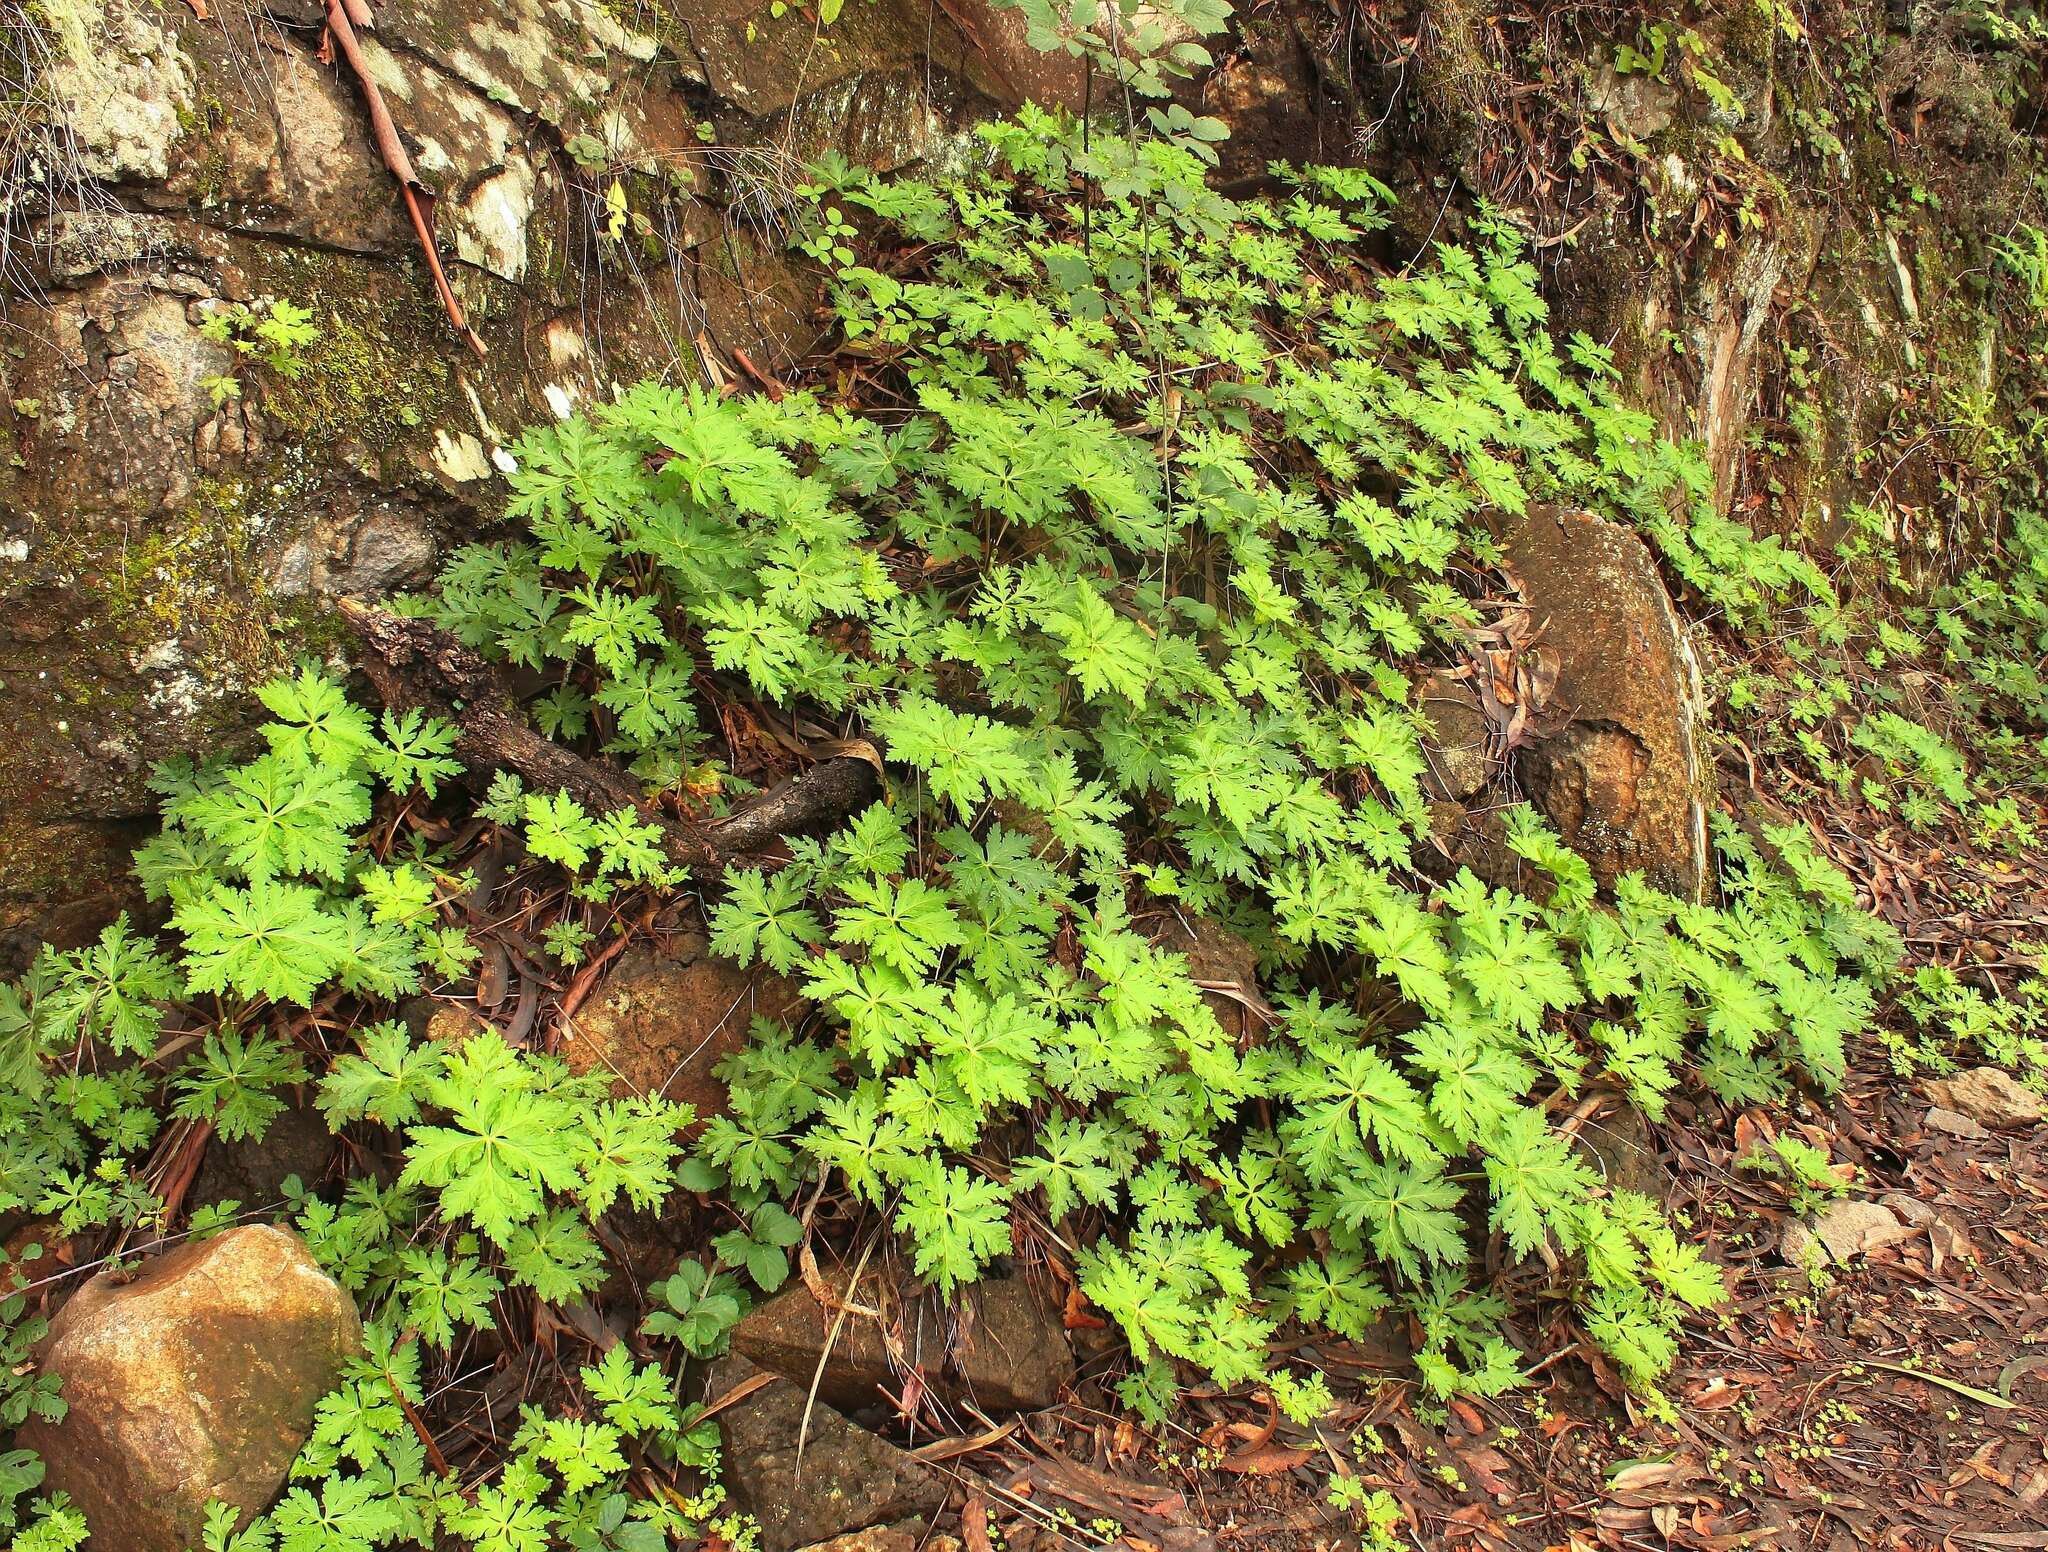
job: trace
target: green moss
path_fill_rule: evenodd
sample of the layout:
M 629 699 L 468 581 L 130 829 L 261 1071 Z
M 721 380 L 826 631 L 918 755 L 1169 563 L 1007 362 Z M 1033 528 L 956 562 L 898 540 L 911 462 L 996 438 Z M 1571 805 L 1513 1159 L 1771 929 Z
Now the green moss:
M 201 480 L 194 498 L 182 511 L 140 523 L 37 536 L 32 542 L 42 576 L 67 588 L 81 615 L 79 629 L 93 632 L 99 647 L 140 655 L 174 641 L 180 643 L 194 672 L 207 679 L 243 677 L 272 670 L 284 657 L 266 630 L 267 589 L 250 551 L 261 520 L 252 507 L 254 479 Z M 67 690 L 75 702 L 89 705 L 107 681 L 91 679 Z M 288 482 L 276 482 L 269 493 L 273 501 L 288 499 Z
M 131 848 L 142 839 L 128 822 L 46 821 L 35 806 L 43 785 L 31 772 L 29 781 L 4 779 L 15 772 L 0 766 L 0 931 L 19 925 L 21 918 L 3 907 L 14 902 L 36 902 L 39 911 L 52 903 L 131 895 L 135 889 L 129 871 Z M 11 717 L 0 724 L 0 737 L 13 739 L 18 732 Z
M 1775 53 L 1778 36 L 1777 25 L 1761 5 L 1729 7 L 1714 16 L 1714 28 L 1722 59 L 1742 73 L 1743 85 L 1760 93 L 1765 86 L 1776 84 Z
M 219 98 L 208 91 L 194 109 L 180 108 L 178 117 L 181 128 L 188 139 L 196 135 L 198 151 L 194 175 L 194 195 L 202 208 L 220 204 L 227 197 L 229 169 L 227 130 L 232 118 L 231 112 Z
M 0 588 L 0 603 L 18 620 L 35 622 L 10 660 L 0 694 L 0 902 L 112 897 L 121 880 L 127 844 L 101 816 L 140 812 L 147 802 L 137 786 L 141 770 L 172 753 L 211 753 L 244 736 L 248 708 L 238 690 L 289 663 L 295 630 L 281 631 L 253 552 L 265 520 L 255 498 L 289 499 L 289 479 L 203 481 L 177 513 L 113 513 L 99 523 L 30 530 L 31 566 Z M 184 677 L 168 686 L 171 705 L 148 699 L 165 682 L 136 672 L 139 665 L 176 667 Z
M 277 250 L 263 278 L 267 289 L 313 310 L 321 333 L 304 352 L 305 368 L 294 377 L 263 373 L 262 404 L 264 415 L 303 440 L 319 445 L 354 443 L 381 457 L 427 428 L 450 421 L 459 409 L 459 388 L 445 354 L 446 321 L 428 286 L 397 287 L 363 261 L 296 250 Z
M 1421 99 L 1444 126 L 1450 150 L 1459 155 L 1477 148 L 1484 137 L 1489 93 L 1501 86 L 1501 74 L 1481 43 L 1482 10 L 1470 0 L 1425 0 L 1424 13 L 1434 27 L 1432 46 L 1417 52 Z
M 528 280 L 549 294 L 565 295 L 572 269 L 556 202 L 539 201 L 527 225 Z

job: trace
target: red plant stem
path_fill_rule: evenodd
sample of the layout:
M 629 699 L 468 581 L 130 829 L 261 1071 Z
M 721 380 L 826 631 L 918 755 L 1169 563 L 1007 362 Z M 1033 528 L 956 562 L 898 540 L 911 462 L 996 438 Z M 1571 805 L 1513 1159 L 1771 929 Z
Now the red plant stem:
M 327 25 L 359 83 L 380 155 L 400 186 L 401 194 L 443 306 L 452 324 L 480 358 L 486 354 L 483 342 L 467 322 L 465 314 L 445 275 L 421 195 L 428 193 L 419 180 L 380 91 L 371 74 L 354 29 L 356 25 L 371 25 L 372 18 L 366 0 L 327 0 Z

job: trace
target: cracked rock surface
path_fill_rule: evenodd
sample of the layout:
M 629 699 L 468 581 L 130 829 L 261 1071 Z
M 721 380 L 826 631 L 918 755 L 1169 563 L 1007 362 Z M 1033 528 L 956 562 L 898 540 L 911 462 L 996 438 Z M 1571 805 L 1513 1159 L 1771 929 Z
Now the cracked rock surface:
M 1504 851 L 1498 813 L 1502 802 L 1527 796 L 1589 864 L 1603 890 L 1631 871 L 1681 898 L 1698 899 L 1705 888 L 1709 850 L 1705 828 L 1712 766 L 1699 744 L 1707 706 L 1691 639 L 1645 544 L 1634 534 L 1587 511 L 1538 506 L 1508 524 L 1501 538 L 1508 577 L 1526 611 L 1526 641 L 1518 656 L 1544 662 L 1539 691 L 1524 676 L 1520 701 L 1486 704 L 1472 676 L 1424 675 L 1416 700 L 1437 731 L 1425 748 L 1442 862 L 1502 882 L 1513 879 L 1518 861 Z

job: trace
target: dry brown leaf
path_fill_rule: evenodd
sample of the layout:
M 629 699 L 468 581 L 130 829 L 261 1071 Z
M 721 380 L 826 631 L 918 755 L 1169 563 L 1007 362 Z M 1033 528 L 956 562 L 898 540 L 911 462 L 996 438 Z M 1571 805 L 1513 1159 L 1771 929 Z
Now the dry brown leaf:
M 961 1510 L 961 1537 L 967 1552 L 993 1552 L 987 1521 L 987 1500 L 979 1488 L 970 1489 Z
M 1077 1284 L 1069 1287 L 1064 1303 L 1062 1318 L 1064 1328 L 1068 1330 L 1097 1330 L 1106 1329 L 1106 1321 L 1091 1313 L 1089 1303 Z
M 1670 1480 L 1679 1470 L 1677 1461 L 1644 1461 L 1629 1465 L 1616 1472 L 1608 1481 L 1609 1492 L 1615 1494 L 1642 1490 Z
M 1313 1459 L 1314 1452 L 1283 1445 L 1270 1443 L 1239 1450 L 1223 1458 L 1220 1463 L 1223 1469 L 1239 1474 L 1252 1475 L 1267 1475 L 1288 1471 Z

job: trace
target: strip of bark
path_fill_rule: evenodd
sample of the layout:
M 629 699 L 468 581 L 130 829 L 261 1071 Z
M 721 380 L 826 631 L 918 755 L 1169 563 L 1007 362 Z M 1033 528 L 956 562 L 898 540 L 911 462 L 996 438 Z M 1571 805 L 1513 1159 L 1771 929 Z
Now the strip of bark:
M 534 790 L 566 794 L 597 814 L 630 807 L 661 831 L 664 854 L 700 878 L 713 877 L 729 863 L 760 855 L 783 837 L 841 821 L 873 799 L 879 786 L 876 764 L 861 754 L 836 754 L 715 823 L 691 824 L 650 806 L 631 777 L 611 765 L 581 756 L 541 736 L 533 729 L 497 670 L 447 631 L 424 619 L 405 617 L 352 598 L 337 603 L 367 649 L 361 664 L 387 705 L 397 711 L 418 707 L 453 724 L 460 732 L 454 755 L 479 776 L 508 769 Z

